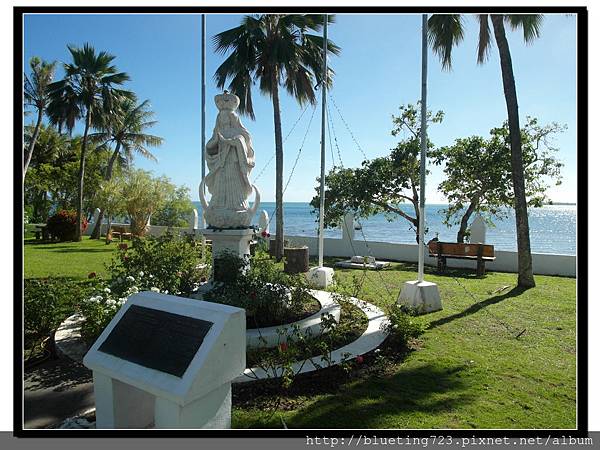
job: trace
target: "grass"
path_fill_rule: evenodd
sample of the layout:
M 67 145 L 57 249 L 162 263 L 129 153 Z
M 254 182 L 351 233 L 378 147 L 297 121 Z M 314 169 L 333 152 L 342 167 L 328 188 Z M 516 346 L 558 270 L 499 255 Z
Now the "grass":
M 80 279 L 87 279 L 89 273 L 94 272 L 99 276 L 107 276 L 105 264 L 110 262 L 118 244 L 114 242 L 108 245 L 102 240 L 92 240 L 85 236 L 81 242 L 65 242 L 41 243 L 33 238 L 25 239 L 24 252 L 24 278 L 41 278 L 50 276 Z
M 426 279 L 438 283 L 444 310 L 425 316 L 430 327 L 420 340 L 417 351 L 412 352 L 401 362 L 393 363 L 380 375 L 341 382 L 338 389 L 293 398 L 288 407 L 273 411 L 251 406 L 234 407 L 232 425 L 237 427 L 282 428 L 282 419 L 290 428 L 576 428 L 576 279 L 536 275 L 537 288 L 526 290 L 516 289 L 516 274 L 489 272 L 483 279 L 476 278 L 471 271 L 450 270 L 444 275 L 436 274 L 432 268 L 426 268 Z M 105 275 L 103 264 L 109 260 L 116 246 L 86 239 L 80 243 L 54 244 L 45 245 L 26 243 L 25 248 L 25 277 L 54 275 L 84 278 L 92 271 Z M 335 269 L 340 282 L 362 286 L 359 297 L 384 308 L 394 302 L 404 282 L 416 278 L 416 265 L 396 263 L 379 273 Z

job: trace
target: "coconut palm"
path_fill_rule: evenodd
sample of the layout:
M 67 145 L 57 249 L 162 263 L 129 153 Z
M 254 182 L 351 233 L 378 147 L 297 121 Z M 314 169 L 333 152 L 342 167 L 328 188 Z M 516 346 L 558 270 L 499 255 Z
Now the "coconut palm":
M 115 114 L 119 104 L 118 100 L 123 97 L 134 98 L 134 93 L 115 87 L 130 79 L 125 72 L 117 72 L 117 68 L 111 64 L 115 57 L 104 51 L 97 53 L 91 45 L 85 43 L 83 47 L 67 46 L 72 58 L 72 63 L 64 63 L 65 78 L 50 85 L 50 93 L 53 110 L 60 110 L 61 105 L 64 106 L 64 102 L 67 98 L 71 105 L 76 105 L 84 121 L 84 132 L 82 138 L 80 161 L 77 212 L 78 221 L 81 222 L 83 205 L 83 189 L 85 169 L 85 163 L 88 140 L 88 135 L 93 123 L 99 123 L 102 116 Z M 75 239 L 81 241 L 81 227 L 77 227 Z
M 529 43 L 539 36 L 543 16 L 538 14 L 482 14 L 477 16 L 479 24 L 479 38 L 477 56 L 477 62 L 482 63 L 486 61 L 492 46 L 490 21 L 499 53 L 504 92 L 507 108 L 511 147 L 511 162 L 516 222 L 518 255 L 518 285 L 526 288 L 535 286 L 532 267 L 524 171 L 516 88 L 509 45 L 506 38 L 505 23 L 513 30 L 522 30 L 524 41 Z M 428 21 L 429 40 L 435 53 L 440 57 L 444 69 L 451 69 L 452 48 L 463 40 L 464 33 L 461 15 L 452 15 L 433 15 Z
M 37 112 L 37 118 L 34 130 L 28 146 L 24 156 L 23 173 L 23 179 L 24 179 L 31 160 L 40 131 L 44 114 L 49 102 L 49 90 L 48 88 L 52 81 L 54 74 L 56 62 L 49 63 L 37 57 L 32 57 L 30 61 L 31 76 L 24 75 L 24 93 L 25 105 L 33 107 Z
M 114 165 L 117 160 L 128 166 L 135 153 L 157 162 L 156 158 L 147 147 L 156 147 L 163 143 L 162 137 L 144 133 L 158 122 L 153 120 L 154 112 L 149 109 L 150 105 L 148 99 L 138 105 L 133 100 L 126 98 L 120 102 L 119 113 L 105 117 L 101 131 L 90 135 L 91 141 L 100 143 L 100 148 L 115 146 L 108 163 L 104 177 L 106 181 L 111 181 Z M 90 238 L 97 240 L 100 236 L 100 227 L 104 211 L 102 207 Z
M 257 82 L 262 93 L 270 96 L 273 104 L 276 158 L 276 256 L 279 261 L 283 255 L 283 150 L 279 93 L 281 86 L 302 105 L 308 102 L 315 105 L 316 101 L 314 86 L 322 81 L 322 58 L 323 37 L 308 33 L 321 31 L 325 16 L 312 14 L 264 14 L 243 17 L 241 25 L 213 36 L 216 51 L 222 54 L 232 51 L 215 72 L 215 79 L 218 87 L 222 89 L 229 80 L 228 88 L 240 98 L 239 111 L 254 119 L 254 112 L 252 98 L 252 86 Z M 328 40 L 328 52 L 336 55 L 340 53 L 340 48 Z M 330 86 L 333 72 L 329 70 L 325 81 Z M 334 15 L 328 15 L 328 22 L 334 22 Z

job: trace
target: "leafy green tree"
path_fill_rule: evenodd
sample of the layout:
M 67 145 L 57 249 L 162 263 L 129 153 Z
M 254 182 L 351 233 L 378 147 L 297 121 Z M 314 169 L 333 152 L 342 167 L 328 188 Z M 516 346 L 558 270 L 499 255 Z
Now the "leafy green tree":
M 145 133 L 146 130 L 154 126 L 157 122 L 153 120 L 154 112 L 149 109 L 150 105 L 148 99 L 138 105 L 135 101 L 126 98 L 121 101 L 117 114 L 102 116 L 101 130 L 97 133 L 91 134 L 90 139 L 94 142 L 100 144 L 100 148 L 109 148 L 113 145 L 115 146 L 107 165 L 104 180 L 111 180 L 115 163 L 119 161 L 128 167 L 136 152 L 146 158 L 156 161 L 156 157 L 147 148 L 162 145 L 163 138 Z M 100 236 L 100 229 L 104 214 L 104 210 L 100 207 L 100 212 L 92 233 L 91 238 L 97 240 Z
M 126 211 L 125 208 L 124 183 L 121 177 L 114 177 L 109 180 L 105 180 L 100 184 L 97 196 L 96 197 L 96 203 L 101 210 L 106 212 L 108 225 L 107 223 L 106 243 L 110 242 L 110 231 L 112 223 L 112 219 L 116 216 L 124 215 Z
M 50 85 L 50 91 L 51 103 L 55 104 L 60 103 L 52 110 L 60 110 L 64 105 L 65 98 L 77 105 L 81 114 L 85 119 L 80 156 L 79 171 L 79 182 L 77 212 L 78 221 L 82 219 L 84 189 L 85 167 L 89 131 L 93 124 L 99 123 L 102 116 L 116 114 L 119 98 L 135 98 L 133 93 L 116 87 L 129 80 L 129 76 L 123 72 L 118 72 L 115 66 L 111 64 L 115 57 L 103 51 L 97 53 L 90 44 L 84 44 L 83 48 L 67 46 L 72 58 L 72 63 L 64 63 L 65 78 Z M 81 230 L 78 226 L 75 240 L 81 240 Z
M 490 222 L 492 218 L 506 218 L 506 208 L 514 205 L 514 191 L 512 187 L 510 137 L 508 123 L 504 122 L 503 127 L 491 129 L 489 140 L 479 136 L 457 139 L 453 145 L 442 147 L 431 152 L 434 163 L 438 165 L 445 164 L 444 169 L 445 178 L 440 184 L 438 188 L 449 200 L 449 207 L 444 210 L 445 216 L 444 222 L 449 226 L 458 224 L 457 242 L 464 242 L 467 235 L 469 218 L 476 212 L 482 213 Z M 550 180 L 557 185 L 561 184 L 560 170 L 563 165 L 555 156 L 557 149 L 553 145 L 551 139 L 554 134 L 562 131 L 566 128 L 556 123 L 540 126 L 537 119 L 528 117 L 525 125 L 521 131 L 526 193 L 529 206 L 540 207 L 549 201 L 546 195 Z
M 282 85 L 301 105 L 307 103 L 316 104 L 314 85 L 322 82 L 323 37 L 309 33 L 320 32 L 324 23 L 324 15 L 310 14 L 264 14 L 253 16 L 245 16 L 239 26 L 218 34 L 214 38 L 216 51 L 222 54 L 232 51 L 215 72 L 215 79 L 219 88 L 223 88 L 229 79 L 229 89 L 240 98 L 240 112 L 254 118 L 254 112 L 252 98 L 252 86 L 257 82 L 262 93 L 270 96 L 273 104 L 276 158 L 276 256 L 279 261 L 283 256 L 284 231 L 283 226 L 283 148 L 279 91 Z M 328 53 L 339 55 L 340 48 L 328 39 L 327 45 Z M 328 70 L 326 83 L 331 86 L 333 70 Z M 334 23 L 335 16 L 328 15 L 328 23 Z
M 543 16 L 539 14 L 481 14 L 477 16 L 479 24 L 479 35 L 477 61 L 482 64 L 488 57 L 492 44 L 490 20 L 493 28 L 495 40 L 499 53 L 504 92 L 507 108 L 510 137 L 512 180 L 514 195 L 514 205 L 516 221 L 518 256 L 518 285 L 522 287 L 535 287 L 533 273 L 528 221 L 523 152 L 521 138 L 517 96 L 511 56 L 505 30 L 505 22 L 514 30 L 521 29 L 525 43 L 529 43 L 539 36 Z M 443 68 L 451 69 L 452 48 L 463 40 L 464 34 L 461 14 L 441 14 L 430 17 L 428 25 L 429 39 L 434 51 L 439 55 Z
M 168 190 L 164 205 L 153 214 L 152 219 L 152 224 L 173 227 L 188 227 L 190 218 L 194 207 L 190 199 L 190 189 L 184 186 L 177 187 L 171 186 Z
M 131 232 L 136 236 L 143 236 L 146 232 L 146 228 L 151 216 L 158 210 L 163 207 L 172 186 L 168 178 L 164 177 L 155 178 L 149 172 L 138 169 L 126 171 L 124 178 L 124 186 L 122 191 L 124 198 L 124 207 L 131 221 Z
M 399 216 L 407 220 L 415 231 L 417 242 L 419 234 L 419 192 L 420 118 L 417 105 L 400 106 L 400 116 L 392 116 L 394 127 L 391 132 L 393 136 L 401 136 L 401 140 L 388 156 L 380 157 L 364 161 L 360 168 L 341 168 L 335 167 L 326 175 L 325 208 L 324 223 L 326 227 L 335 227 L 341 223 L 345 214 L 351 212 L 357 217 L 365 218 L 382 212 L 390 222 Z M 440 123 L 443 119 L 443 111 L 434 114 L 428 112 L 427 121 L 431 123 Z M 319 190 L 317 186 L 317 194 L 311 201 L 311 205 L 315 210 L 319 208 L 320 201 Z M 399 205 L 409 202 L 414 212 L 413 216 Z M 428 149 L 434 148 L 432 142 L 428 141 Z
M 35 147 L 41 129 L 43 117 L 49 102 L 49 90 L 48 88 L 54 76 L 56 62 L 49 63 L 44 61 L 37 57 L 32 57 L 30 61 L 31 75 L 24 75 L 24 93 L 25 105 L 32 107 L 37 111 L 37 117 L 35 127 L 27 145 L 27 148 L 24 156 L 23 171 L 23 180 L 25 178 Z

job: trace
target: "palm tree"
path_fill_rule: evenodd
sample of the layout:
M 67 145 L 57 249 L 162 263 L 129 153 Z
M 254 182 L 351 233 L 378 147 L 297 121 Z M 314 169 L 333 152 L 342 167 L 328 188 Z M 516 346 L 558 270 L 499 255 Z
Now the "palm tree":
M 88 140 L 88 135 L 93 123 L 99 123 L 102 116 L 116 114 L 120 98 L 134 98 L 134 93 L 114 87 L 130 79 L 125 72 L 118 72 L 115 66 L 111 64 L 115 57 L 104 51 L 97 54 L 92 46 L 88 44 L 84 44 L 83 48 L 67 46 L 72 58 L 72 63 L 64 63 L 65 79 L 53 83 L 50 87 L 51 102 L 54 110 L 59 111 L 67 98 L 70 105 L 76 105 L 85 121 L 81 147 L 77 210 L 78 220 L 81 224 L 83 204 L 83 191 L 86 153 Z M 77 227 L 76 234 L 76 240 L 81 240 L 81 227 Z
M 24 75 L 24 96 L 26 105 L 34 107 L 37 111 L 37 118 L 35 128 L 24 157 L 23 176 L 24 180 L 32 157 L 37 139 L 38 139 L 43 118 L 46 109 L 49 102 L 49 92 L 48 88 L 52 81 L 54 74 L 56 62 L 49 63 L 44 61 L 37 57 L 32 57 L 30 61 L 31 73 L 31 77 Z
M 507 108 L 511 148 L 511 162 L 516 222 L 518 255 L 518 285 L 525 288 L 534 287 L 535 281 L 533 276 L 525 185 L 517 96 L 510 51 L 505 30 L 505 22 L 514 30 L 521 29 L 525 43 L 529 43 L 539 36 L 543 16 L 538 14 L 482 14 L 477 16 L 479 24 L 479 36 L 477 62 L 481 64 L 487 60 L 492 44 L 490 22 L 491 22 L 497 47 L 499 52 L 504 92 Z M 462 40 L 464 35 L 461 15 L 433 15 L 428 21 L 429 39 L 433 49 L 440 58 L 443 68 L 451 69 L 451 49 Z
M 89 136 L 91 141 L 100 142 L 100 149 L 114 144 L 115 148 L 109 160 L 104 177 L 106 181 L 111 181 L 114 165 L 117 159 L 128 164 L 133 158 L 133 153 L 138 153 L 147 159 L 157 160 L 147 147 L 155 147 L 163 144 L 163 138 L 143 132 L 155 125 L 157 121 L 151 120 L 155 113 L 149 109 L 150 105 L 148 99 L 137 105 L 135 101 L 126 98 L 120 104 L 118 114 L 106 116 L 101 131 Z M 92 239 L 100 239 L 101 224 L 104 214 L 104 210 L 102 207 L 91 236 Z
M 254 113 L 251 93 L 253 84 L 257 82 L 262 93 L 270 96 L 273 104 L 276 158 L 276 257 L 279 261 L 283 256 L 283 150 L 279 90 L 282 85 L 301 105 L 307 103 L 316 104 L 314 85 L 322 82 L 323 38 L 317 35 L 309 34 L 310 31 L 318 32 L 323 28 L 324 16 L 312 14 L 264 14 L 244 17 L 240 26 L 231 29 L 218 34 L 213 38 L 217 53 L 224 54 L 231 50 L 230 54 L 215 72 L 215 79 L 218 87 L 223 88 L 229 79 L 228 89 L 240 98 L 240 112 L 254 119 Z M 340 48 L 328 39 L 328 53 L 339 55 Z M 326 79 L 326 84 L 331 85 L 333 71 L 329 70 Z M 333 15 L 328 15 L 328 22 L 333 23 L 335 19 Z

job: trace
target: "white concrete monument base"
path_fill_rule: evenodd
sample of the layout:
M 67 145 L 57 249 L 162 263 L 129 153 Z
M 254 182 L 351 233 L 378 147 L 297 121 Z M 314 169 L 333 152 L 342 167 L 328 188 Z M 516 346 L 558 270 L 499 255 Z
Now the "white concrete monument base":
M 254 229 L 226 229 L 222 230 L 204 229 L 202 233 L 205 239 L 212 241 L 212 261 L 213 273 L 212 275 L 213 281 L 224 281 L 215 276 L 215 268 L 219 263 L 215 261 L 221 255 L 226 253 L 232 255 L 242 258 L 250 255 L 250 244 L 254 236 Z
M 306 275 L 309 283 L 313 288 L 318 289 L 325 289 L 333 284 L 333 278 L 334 272 L 333 268 L 325 267 L 315 267 L 308 270 Z
M 431 282 L 414 280 L 412 281 L 405 282 L 398 298 L 398 303 L 416 309 L 419 313 L 424 314 L 440 310 L 442 309 L 442 304 L 437 284 Z

